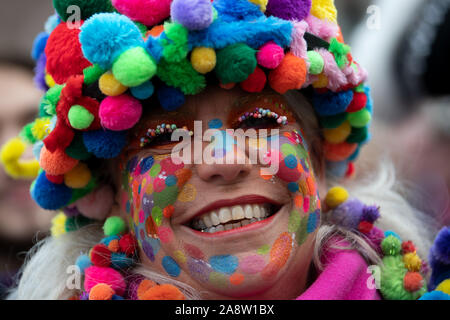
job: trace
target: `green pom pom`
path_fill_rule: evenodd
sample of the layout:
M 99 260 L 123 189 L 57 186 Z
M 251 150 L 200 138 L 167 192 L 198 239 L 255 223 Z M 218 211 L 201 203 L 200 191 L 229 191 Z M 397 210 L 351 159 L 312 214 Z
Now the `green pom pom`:
M 310 74 L 317 75 L 321 73 L 322 73 L 324 66 L 324 61 L 320 54 L 318 52 L 314 51 L 308 51 L 307 53 L 310 66 L 309 70 Z
M 163 56 L 167 61 L 172 62 L 179 62 L 187 57 L 189 51 L 188 42 L 188 31 L 185 27 L 180 24 L 176 23 L 164 23 L 164 32 L 168 39 L 162 39 L 161 43 L 163 47 Z
M 215 70 L 217 76 L 222 84 L 236 83 L 245 81 L 254 71 L 257 65 L 257 61 L 255 55 L 255 50 L 245 44 L 239 43 L 227 47 L 218 51 L 217 54 L 217 64 Z
M 346 141 L 349 143 L 361 143 L 367 140 L 369 132 L 368 131 L 368 127 L 365 127 L 361 128 L 352 128 L 352 130 L 350 136 L 348 137 Z
M 153 59 L 143 47 L 135 47 L 122 53 L 113 64 L 112 71 L 116 79 L 125 86 L 130 87 L 136 87 L 151 79 L 156 74 L 157 67 Z
M 381 244 L 382 252 L 383 250 L 384 255 L 395 256 L 400 254 L 401 250 L 401 240 L 396 237 L 392 235 L 390 235 L 383 240 Z
M 65 21 L 74 15 L 78 11 L 70 10 L 69 6 L 77 6 L 81 15 L 81 20 L 85 20 L 87 19 L 96 13 L 107 12 L 114 12 L 114 8 L 112 5 L 110 0 L 53 0 L 53 5 L 58 14 L 64 22 Z
M 81 215 L 73 217 L 66 218 L 65 227 L 66 232 L 70 232 L 75 231 L 91 223 L 93 221 L 92 220 Z
M 51 116 L 56 115 L 56 107 L 60 99 L 61 94 L 62 90 L 64 87 L 64 85 L 55 85 L 55 86 L 49 89 L 46 93 L 41 101 L 40 110 L 40 115 L 41 117 L 46 116 Z
M 83 139 L 81 134 L 77 134 L 74 138 L 69 146 L 65 149 L 66 154 L 72 158 L 83 161 L 88 159 L 92 156 L 91 155 L 86 148 L 84 144 Z
M 78 105 L 73 105 L 70 109 L 68 113 L 68 118 L 71 125 L 74 129 L 82 130 L 86 129 L 91 125 L 95 118 L 89 111 L 82 106 Z
M 186 59 L 182 60 L 179 62 L 170 63 L 163 58 L 162 58 L 158 66 L 158 70 L 157 74 L 160 79 L 168 85 L 179 89 L 186 95 L 194 95 L 198 93 L 203 90 L 206 86 L 206 81 L 204 76 L 199 74 L 192 66 L 190 62 Z
M 353 127 L 357 128 L 361 128 L 367 126 L 371 120 L 371 115 L 369 111 L 365 108 L 357 112 L 351 113 L 348 114 L 348 120 L 352 126 Z
M 335 129 L 342 125 L 347 119 L 347 114 L 346 112 L 331 116 L 320 117 L 319 120 L 321 127 L 328 129 Z
M 20 137 L 27 143 L 32 144 L 36 143 L 37 140 L 36 139 L 32 133 L 32 130 L 31 130 L 34 125 L 34 122 L 33 122 L 24 126 L 21 132 L 20 133 Z
M 107 70 L 103 70 L 99 65 L 95 64 L 93 65 L 88 67 L 83 70 L 84 78 L 84 83 L 85 85 L 89 85 L 97 81 L 106 71 Z
M 118 235 L 122 233 L 126 230 L 126 226 L 125 222 L 122 218 L 117 216 L 112 216 L 114 217 L 109 217 L 105 222 L 103 228 L 105 236 L 113 236 Z
M 357 86 L 357 87 L 352 90 L 356 91 L 354 92 L 365 93 L 365 87 L 364 83 L 361 83 L 361 84 Z

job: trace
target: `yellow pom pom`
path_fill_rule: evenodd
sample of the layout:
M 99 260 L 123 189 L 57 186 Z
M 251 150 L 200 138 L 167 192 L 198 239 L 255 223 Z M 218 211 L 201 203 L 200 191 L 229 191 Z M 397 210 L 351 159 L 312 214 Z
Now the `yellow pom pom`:
M 250 2 L 255 3 L 253 4 L 259 5 L 262 12 L 265 12 L 266 11 L 267 3 L 268 5 L 268 0 L 250 0 Z
M 337 207 L 348 199 L 349 195 L 346 189 L 338 186 L 339 187 L 334 187 L 330 189 L 327 195 L 326 194 L 325 202 L 330 209 L 333 209 Z
M 51 233 L 53 237 L 58 237 L 61 235 L 66 233 L 65 225 L 66 223 L 67 218 L 65 214 L 61 212 L 62 213 L 57 214 L 52 220 L 52 222 Z
M 108 96 L 117 96 L 123 94 L 128 88 L 119 82 L 114 76 L 111 72 L 107 72 L 100 77 L 99 82 L 99 88 L 103 94 L 107 95 Z
M 324 136 L 327 141 L 331 143 L 336 144 L 344 142 L 349 136 L 351 132 L 352 129 L 350 124 L 348 123 L 350 122 L 345 121 L 342 125 L 334 129 L 325 129 L 324 132 Z
M 191 56 L 191 63 L 194 69 L 201 74 L 205 74 L 211 71 L 215 68 L 216 64 L 216 54 L 213 48 L 197 47 L 192 51 Z
M 318 75 L 318 80 L 316 81 L 312 84 L 315 89 L 317 89 L 326 88 L 328 84 L 328 80 L 327 76 L 323 73 L 322 73 Z
M 336 23 L 337 23 L 337 12 L 336 8 L 334 4 L 334 0 L 312 0 L 311 14 L 320 19 L 325 19 L 331 22 Z
M 450 295 L 450 279 L 447 279 L 440 283 L 436 288 L 437 291 L 440 291 Z
M 403 259 L 405 266 L 409 271 L 414 272 L 419 272 L 422 264 L 421 260 L 417 254 L 415 253 L 409 252 L 411 253 L 406 253 L 403 257 Z
M 0 152 L 0 161 L 4 167 L 7 174 L 15 179 L 33 179 L 37 177 L 39 169 L 39 162 L 36 160 L 20 160 L 21 156 L 25 152 L 26 146 L 25 142 L 18 138 L 13 138 L 6 143 L 2 148 Z
M 35 120 L 33 125 L 31 129 L 31 132 L 36 139 L 38 140 L 42 140 L 49 134 L 50 128 L 50 118 L 39 118 Z
M 67 172 L 64 177 L 64 181 L 67 186 L 74 189 L 80 189 L 86 187 L 90 181 L 92 176 L 90 170 L 87 165 L 83 163 L 79 163 L 78 165 L 74 167 L 71 171 Z
M 48 87 L 51 88 L 55 86 L 56 84 L 53 78 L 50 74 L 45 74 L 45 81 Z

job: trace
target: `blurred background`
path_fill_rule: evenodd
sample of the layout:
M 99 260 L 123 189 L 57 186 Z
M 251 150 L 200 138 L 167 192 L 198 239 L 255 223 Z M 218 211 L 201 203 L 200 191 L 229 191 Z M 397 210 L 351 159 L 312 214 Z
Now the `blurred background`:
M 450 221 L 450 202 L 449 197 L 450 173 L 450 82 L 447 77 L 450 73 L 450 0 L 336 0 L 342 31 L 357 61 L 368 70 L 376 108 L 372 132 L 373 140 L 361 156 L 369 163 L 379 161 L 381 155 L 389 155 L 395 162 L 406 197 L 416 206 L 435 218 L 439 225 L 448 225 Z M 0 145 L 17 134 L 24 125 L 32 120 L 42 94 L 33 85 L 34 62 L 31 58 L 30 53 L 35 36 L 43 30 L 45 21 L 53 12 L 51 0 L 17 0 L 3 1 L 0 19 Z M 35 242 L 47 234 L 54 212 L 42 212 L 31 200 L 28 191 L 29 183 L 12 181 L 0 169 L 0 297 L 23 262 L 24 254 Z

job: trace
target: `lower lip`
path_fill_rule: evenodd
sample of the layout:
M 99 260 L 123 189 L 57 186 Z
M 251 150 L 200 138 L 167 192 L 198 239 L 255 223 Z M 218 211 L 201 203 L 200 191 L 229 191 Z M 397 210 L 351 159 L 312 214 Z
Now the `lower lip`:
M 197 235 L 207 238 L 211 238 L 218 237 L 227 236 L 240 233 L 254 230 L 262 228 L 267 225 L 271 223 L 281 210 L 281 208 L 279 211 L 270 217 L 266 219 L 256 222 L 250 224 L 243 227 L 225 231 L 213 232 L 215 233 L 202 232 L 189 228 L 192 231 Z

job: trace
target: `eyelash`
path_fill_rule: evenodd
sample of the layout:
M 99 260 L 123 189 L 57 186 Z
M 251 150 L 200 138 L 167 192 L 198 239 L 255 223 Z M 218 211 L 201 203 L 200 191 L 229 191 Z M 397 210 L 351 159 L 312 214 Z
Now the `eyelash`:
M 166 125 L 167 124 L 162 124 L 153 129 L 148 129 L 147 134 L 141 138 L 140 143 L 141 148 L 148 147 L 156 147 L 175 143 L 179 142 L 172 142 L 170 138 L 173 132 L 178 129 L 184 130 L 188 130 L 186 126 L 181 127 L 183 128 L 178 128 L 176 124 Z M 192 131 L 189 131 L 189 134 L 192 135 Z M 163 141 L 168 138 L 170 140 Z M 158 144 L 158 140 L 161 140 Z
M 255 128 L 255 129 L 284 126 L 288 124 L 288 120 L 286 116 L 282 116 L 270 110 L 270 109 L 257 108 L 252 112 L 247 112 L 240 116 L 238 119 L 235 127 L 243 129 L 246 128 Z M 254 122 L 260 122 L 258 123 Z

